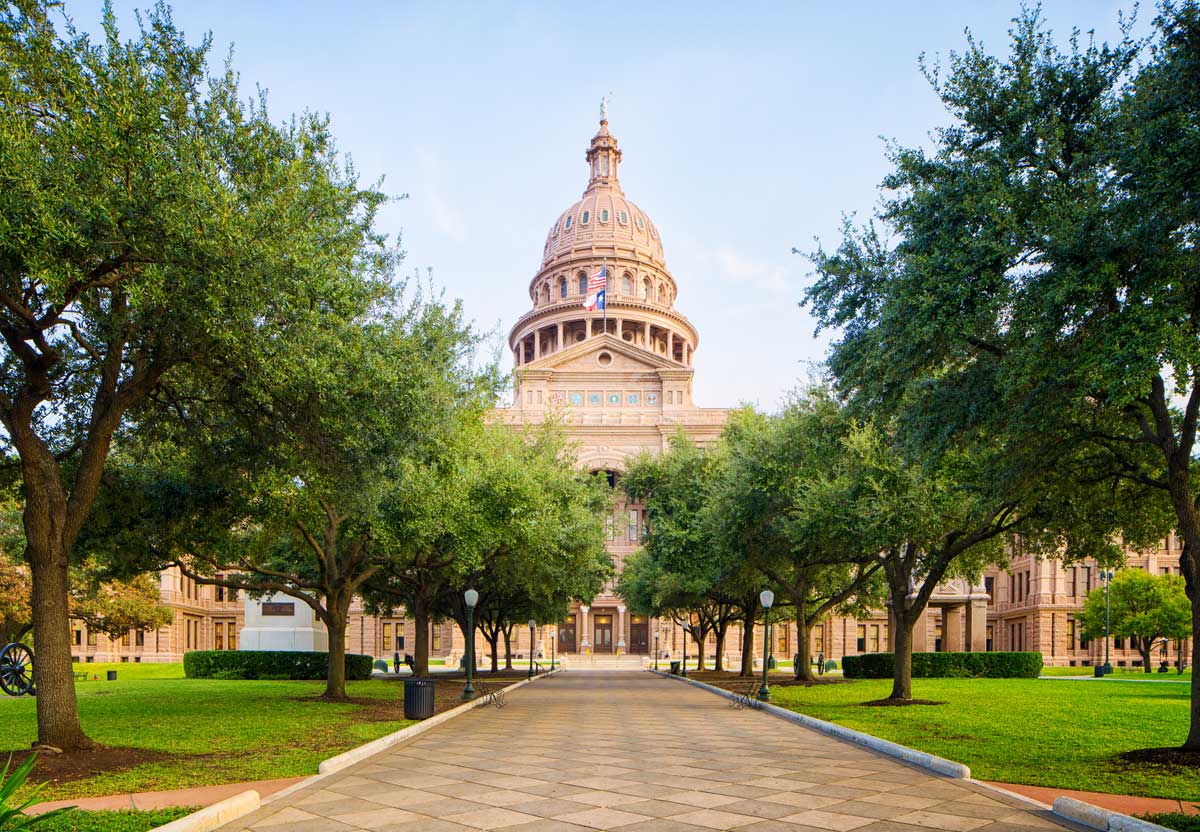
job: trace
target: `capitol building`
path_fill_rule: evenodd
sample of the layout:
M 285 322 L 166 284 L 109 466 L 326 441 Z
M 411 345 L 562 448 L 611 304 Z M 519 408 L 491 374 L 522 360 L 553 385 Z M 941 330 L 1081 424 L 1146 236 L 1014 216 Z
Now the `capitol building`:
M 698 331 L 679 308 L 680 286 L 667 265 L 660 231 L 649 215 L 625 195 L 619 177 L 622 152 L 603 111 L 599 127 L 585 151 L 587 181 L 581 197 L 552 218 L 537 268 L 527 285 L 530 309 L 513 324 L 508 340 L 515 366 L 512 405 L 492 411 L 492 420 L 515 426 L 538 423 L 551 415 L 563 421 L 582 468 L 607 474 L 614 497 L 607 522 L 607 546 L 618 569 L 639 546 L 647 526 L 642 506 L 628 502 L 617 483 L 628 460 L 645 451 L 661 451 L 681 433 L 701 445 L 719 438 L 730 410 L 698 407 L 693 400 L 694 359 L 701 343 Z M 914 650 L 1041 650 L 1048 666 L 1102 663 L 1103 643 L 1081 639 L 1074 618 L 1087 592 L 1099 583 L 1095 564 L 1068 565 L 1019 556 L 1005 568 L 989 568 L 979 585 L 954 580 L 939 587 L 914 635 Z M 247 601 L 220 587 L 199 586 L 172 569 L 160 573 L 161 598 L 174 612 L 174 622 L 154 632 L 135 631 L 117 639 L 89 633 L 79 621 L 72 624 L 76 661 L 180 661 L 187 650 L 239 648 Z M 654 619 L 629 610 L 608 584 L 589 604 L 575 603 L 561 622 L 540 627 L 531 645 L 528 630 L 517 627 L 514 655 L 549 654 L 551 646 L 569 665 L 618 664 L 639 667 L 654 655 L 678 657 L 684 648 L 680 622 Z M 839 660 L 846 655 L 889 650 L 890 629 L 886 610 L 859 619 L 832 615 L 813 629 L 812 655 Z M 348 650 L 384 658 L 413 649 L 414 623 L 401 612 L 385 618 L 368 615 L 357 607 L 348 629 Z M 1129 552 L 1129 565 L 1158 574 L 1178 574 L 1179 542 L 1171 537 L 1154 552 Z M 430 655 L 455 662 L 464 649 L 462 635 L 451 622 L 431 625 Z M 774 655 L 790 658 L 796 650 L 794 625 L 773 627 Z M 736 667 L 742 634 L 735 623 L 725 639 L 727 667 Z M 1133 646 L 1116 642 L 1112 663 L 1133 666 L 1141 661 Z M 711 638 L 705 653 L 711 663 L 717 646 Z M 603 288 L 603 309 L 594 296 Z M 763 651 L 759 631 L 755 655 Z

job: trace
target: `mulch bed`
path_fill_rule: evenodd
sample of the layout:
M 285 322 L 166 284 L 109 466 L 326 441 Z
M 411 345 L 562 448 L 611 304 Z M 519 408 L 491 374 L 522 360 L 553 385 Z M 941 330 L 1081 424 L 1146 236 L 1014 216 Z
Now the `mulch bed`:
M 145 749 L 100 746 L 94 750 L 56 753 L 40 751 L 34 768 L 28 780 L 35 783 L 48 782 L 71 782 L 126 769 L 142 764 L 157 762 L 177 755 Z M 12 751 L 14 767 L 35 752 L 31 750 Z M 0 756 L 7 758 L 7 752 L 1 752 Z
M 943 701 L 919 699 L 911 699 L 905 700 L 884 698 L 861 703 L 862 706 L 877 707 L 901 707 L 913 705 L 919 705 L 934 706 L 947 704 Z
M 1195 768 L 1200 767 L 1200 752 L 1194 751 L 1186 751 L 1177 747 L 1141 749 L 1125 752 L 1118 755 L 1119 759 L 1130 763 L 1149 764 L 1172 767 L 1187 768 Z

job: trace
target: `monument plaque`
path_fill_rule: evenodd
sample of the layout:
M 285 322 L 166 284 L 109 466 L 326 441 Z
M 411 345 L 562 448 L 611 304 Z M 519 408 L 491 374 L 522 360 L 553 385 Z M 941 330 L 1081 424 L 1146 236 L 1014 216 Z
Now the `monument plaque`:
M 274 616 L 291 617 L 295 615 L 295 602 L 263 602 L 261 606 L 261 614 L 264 616 Z

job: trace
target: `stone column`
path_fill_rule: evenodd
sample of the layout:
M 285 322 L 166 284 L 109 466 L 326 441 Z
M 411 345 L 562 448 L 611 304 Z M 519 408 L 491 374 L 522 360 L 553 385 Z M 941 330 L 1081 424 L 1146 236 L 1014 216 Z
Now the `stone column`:
M 588 606 L 579 606 L 580 617 L 579 630 L 577 634 L 577 649 L 582 653 L 586 653 L 590 643 L 588 625 Z
M 948 652 L 963 652 L 963 637 L 962 606 L 955 606 L 943 608 L 943 623 L 942 650 Z
M 589 315 L 586 319 L 586 337 L 589 339 L 593 337 L 593 318 Z
M 966 650 L 974 652 L 982 652 L 986 650 L 987 599 L 975 599 L 966 605 Z
M 626 607 L 620 605 L 617 609 L 617 641 L 616 645 L 618 653 L 624 653 L 626 648 L 625 631 Z
M 674 334 L 673 330 L 668 330 L 667 335 L 667 356 L 668 360 L 674 360 L 673 350 L 674 344 Z
M 623 341 L 623 318 L 616 318 L 616 336 L 618 339 Z
M 540 359 L 541 355 L 540 333 L 536 328 L 533 333 L 534 343 L 534 361 Z
M 912 637 L 913 652 L 931 652 L 931 647 L 929 635 L 929 609 L 927 606 L 914 625 Z
M 563 339 L 564 333 L 562 320 L 557 325 L 557 342 L 556 351 L 561 351 L 564 347 L 564 343 Z

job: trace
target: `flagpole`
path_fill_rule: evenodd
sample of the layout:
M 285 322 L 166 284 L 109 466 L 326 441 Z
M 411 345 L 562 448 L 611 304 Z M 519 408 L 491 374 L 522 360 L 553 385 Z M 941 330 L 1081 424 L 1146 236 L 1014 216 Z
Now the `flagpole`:
M 607 335 L 607 280 L 606 257 L 602 259 L 602 272 L 605 278 L 604 293 L 603 318 L 603 327 Z

